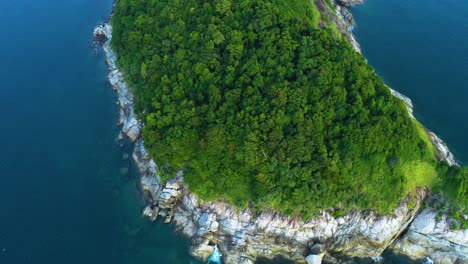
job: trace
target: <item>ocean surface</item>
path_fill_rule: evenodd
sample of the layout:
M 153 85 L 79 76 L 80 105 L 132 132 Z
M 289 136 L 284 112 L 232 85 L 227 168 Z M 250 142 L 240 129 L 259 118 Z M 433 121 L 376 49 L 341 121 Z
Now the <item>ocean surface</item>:
M 459 162 L 463 164 L 468 164 L 468 10 L 468 0 L 365 0 L 364 4 L 356 6 L 351 10 L 357 23 L 354 33 L 361 46 L 363 55 L 367 58 L 369 63 L 389 86 L 411 98 L 415 107 L 415 115 L 426 127 L 433 131 L 446 142 Z
M 141 217 L 142 203 L 136 184 L 137 174 L 133 165 L 125 154 L 131 154 L 131 144 L 115 140 L 118 134 L 115 95 L 106 78 L 107 69 L 101 51 L 96 52 L 92 44 L 92 31 L 95 25 L 107 19 L 112 9 L 112 0 L 0 0 L 0 31 L 2 35 L 0 43 L 0 233 L 0 264 L 39 263 L 55 264 L 70 263 L 157 264 L 198 263 L 188 255 L 188 241 L 177 235 L 173 226 L 150 222 Z M 358 24 L 355 32 L 365 55 L 389 85 L 412 98 L 415 104 L 418 118 L 446 141 L 460 161 L 468 161 L 468 108 L 463 105 L 468 100 L 467 69 L 468 25 L 468 6 L 465 0 L 427 0 L 400 1 L 368 0 L 365 4 L 352 9 Z M 391 256 L 383 263 L 403 263 Z
M 108 17 L 112 8 L 112 0 L 0 0 L 0 111 L 1 115 L 0 128 L 0 264 L 64 264 L 104 263 L 121 264 L 162 264 L 193 263 L 188 253 L 188 241 L 174 234 L 173 227 L 160 223 L 152 224 L 141 216 L 142 206 L 136 187 L 136 172 L 129 159 L 125 160 L 123 156 L 131 151 L 128 142 L 122 146 L 116 141 L 119 129 L 116 125 L 118 116 L 114 93 L 106 78 L 107 70 L 102 52 L 95 54 L 92 44 L 92 34 L 94 26 Z

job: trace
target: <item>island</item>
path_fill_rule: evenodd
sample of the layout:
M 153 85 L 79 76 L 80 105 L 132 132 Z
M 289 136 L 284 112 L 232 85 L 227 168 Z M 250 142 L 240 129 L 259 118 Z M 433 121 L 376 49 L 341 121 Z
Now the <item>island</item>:
M 439 138 L 413 118 L 411 100 L 386 86 L 367 63 L 350 31 L 352 16 L 346 9 L 353 1 L 218 0 L 212 2 L 194 1 L 143 1 L 117 0 L 110 23 L 95 28 L 95 35 L 105 40 L 104 47 L 110 70 L 109 79 L 119 96 L 121 129 L 135 142 L 134 158 L 141 172 L 141 186 L 149 204 L 143 212 L 154 220 L 161 215 L 167 222 L 174 221 L 181 232 L 192 240 L 192 254 L 206 260 L 217 245 L 226 263 L 254 263 L 257 258 L 285 257 L 298 263 L 336 262 L 336 257 L 378 257 L 387 247 L 416 259 L 429 257 L 439 263 L 468 262 L 468 187 L 468 170 L 458 165 L 450 152 Z

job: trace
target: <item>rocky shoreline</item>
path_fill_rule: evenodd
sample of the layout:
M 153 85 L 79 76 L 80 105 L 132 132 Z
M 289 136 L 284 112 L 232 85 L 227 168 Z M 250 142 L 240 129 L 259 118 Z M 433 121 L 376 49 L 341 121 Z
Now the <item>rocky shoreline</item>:
M 360 45 L 356 40 L 352 32 L 355 25 L 353 15 L 349 12 L 348 8 L 354 6 L 354 5 L 363 3 L 363 0 L 334 0 L 334 6 L 336 11 L 334 14 L 330 12 L 325 12 L 332 21 L 334 21 L 340 31 L 348 40 L 352 46 L 357 52 L 361 53 Z M 438 157 L 441 160 L 445 160 L 450 166 L 454 165 L 459 166 L 455 159 L 454 155 L 450 151 L 445 142 L 444 142 L 434 133 L 426 128 L 426 130 L 432 142 L 438 151 L 439 154 Z M 387 86 L 391 90 L 392 95 L 396 97 L 404 102 L 407 108 L 409 114 L 414 120 L 415 118 L 413 113 L 414 111 L 414 107 L 411 99 L 397 91 L 393 90 L 392 88 Z
M 133 97 L 123 79 L 123 75 L 116 66 L 116 55 L 111 48 L 112 28 L 108 23 L 95 28 L 94 35 L 104 41 L 103 47 L 109 67 L 109 80 L 118 95 L 118 100 L 120 117 L 119 122 L 122 126 L 122 130 L 135 144 L 133 157 L 141 174 L 141 186 L 148 204 L 143 213 L 154 221 L 160 215 L 166 223 L 173 221 L 177 226 L 179 231 L 188 237 L 192 244 L 192 254 L 205 260 L 213 250 L 212 245 L 217 244 L 224 255 L 224 263 L 254 263 L 258 257 L 270 258 L 282 256 L 299 263 L 321 263 L 323 259 L 333 263 L 338 263 L 334 256 L 358 257 L 377 257 L 388 247 L 413 257 L 428 256 L 438 263 L 454 263 L 444 256 L 455 252 L 459 261 L 468 261 L 468 231 L 454 232 L 441 228 L 448 219 L 437 222 L 435 214 L 427 209 L 417 214 L 430 191 L 426 189 L 419 189 L 415 196 L 404 199 L 394 211 L 393 216 L 381 216 L 372 212 L 362 212 L 355 210 L 342 217 L 333 217 L 333 211 L 322 212 L 315 217 L 306 221 L 274 212 L 255 213 L 249 210 L 239 210 L 227 204 L 219 202 L 205 202 L 198 199 L 196 195 L 189 193 L 187 188 L 183 183 L 183 173 L 179 172 L 174 179 L 163 185 L 160 179 L 157 166 L 145 149 L 141 134 L 142 124 L 135 116 L 133 109 Z M 425 246 L 434 239 L 450 245 L 443 248 L 430 250 Z M 412 109 L 411 100 L 404 100 L 409 110 Z M 403 237 L 399 236 L 408 228 L 408 232 Z M 429 226 L 423 223 L 438 223 Z

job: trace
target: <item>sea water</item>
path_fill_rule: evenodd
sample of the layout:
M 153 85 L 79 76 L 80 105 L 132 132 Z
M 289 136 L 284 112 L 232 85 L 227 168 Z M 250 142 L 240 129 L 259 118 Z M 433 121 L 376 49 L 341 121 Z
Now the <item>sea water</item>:
M 126 263 L 196 263 L 189 255 L 189 242 L 175 233 L 174 226 L 151 222 L 141 217 L 142 204 L 137 187 L 137 172 L 126 154 L 131 154 L 131 143 L 118 141 L 117 112 L 114 94 L 106 78 L 107 69 L 101 52 L 96 53 L 92 43 L 92 30 L 97 23 L 106 19 L 111 12 L 112 0 L 1 0 L 0 5 L 0 115 L 0 263 L 72 263 Z M 443 138 L 461 161 L 468 160 L 468 133 L 467 82 L 468 10 L 466 1 L 456 0 L 400 1 L 368 0 L 365 4 L 352 9 L 358 23 L 355 32 L 364 54 L 389 85 L 412 98 L 415 104 L 418 118 Z M 385 253 L 383 263 L 411 263 L 405 258 Z
M 361 44 L 363 54 L 389 86 L 411 98 L 414 104 L 416 117 L 428 128 L 432 130 L 444 140 L 453 152 L 456 158 L 463 164 L 468 163 L 468 4 L 467 0 L 366 0 L 364 4 L 356 6 L 351 10 L 357 23 L 354 31 L 357 41 Z
M 196 263 L 189 255 L 189 242 L 176 234 L 173 226 L 150 222 L 142 216 L 142 204 L 136 185 L 137 173 L 126 153 L 131 155 L 131 145 L 127 142 L 116 142 L 119 129 L 116 125 L 118 109 L 115 103 L 115 95 L 106 77 L 107 71 L 102 52 L 96 53 L 92 43 L 93 27 L 108 17 L 112 8 L 112 0 L 0 0 L 0 7 L 0 246 L 0 264 L 62 264 L 105 263 L 120 264 L 143 263 L 159 264 Z

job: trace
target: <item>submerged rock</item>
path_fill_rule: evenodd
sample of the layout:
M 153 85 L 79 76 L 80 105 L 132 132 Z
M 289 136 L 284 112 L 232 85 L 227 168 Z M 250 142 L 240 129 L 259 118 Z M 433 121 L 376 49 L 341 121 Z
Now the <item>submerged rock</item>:
M 342 6 L 347 7 L 351 7 L 357 4 L 363 3 L 363 0 L 336 0 L 336 3 Z
M 123 175 L 127 175 L 129 171 L 129 168 L 127 167 L 123 167 L 119 169 L 120 174 Z

